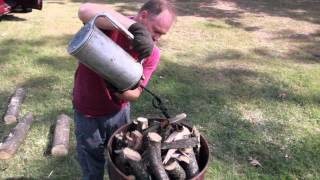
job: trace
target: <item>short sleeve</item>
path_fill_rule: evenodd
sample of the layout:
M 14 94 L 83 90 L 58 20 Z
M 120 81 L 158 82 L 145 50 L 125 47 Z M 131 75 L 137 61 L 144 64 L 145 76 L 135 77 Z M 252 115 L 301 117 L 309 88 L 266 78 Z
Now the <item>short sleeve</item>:
M 159 63 L 160 59 L 160 52 L 159 48 L 155 46 L 152 51 L 151 55 L 142 62 L 143 70 L 143 74 L 145 78 L 143 82 L 142 83 L 143 86 L 147 86 L 148 83 L 151 77 L 151 76 L 156 69 Z

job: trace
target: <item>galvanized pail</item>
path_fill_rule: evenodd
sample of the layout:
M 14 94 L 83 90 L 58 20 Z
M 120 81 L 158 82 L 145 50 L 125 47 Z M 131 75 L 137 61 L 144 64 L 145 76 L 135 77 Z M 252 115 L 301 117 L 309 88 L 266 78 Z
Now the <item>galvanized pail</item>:
M 81 63 L 85 65 L 98 74 L 104 79 L 111 84 L 120 91 L 128 90 L 134 88 L 139 82 L 142 76 L 143 72 L 142 65 L 135 60 L 130 55 L 103 33 L 100 29 L 96 27 L 95 22 L 98 17 L 104 17 L 112 23 L 120 32 L 125 33 L 129 39 L 133 39 L 133 35 L 129 32 L 120 24 L 113 19 L 110 15 L 102 13 L 95 16 L 87 23 L 81 28 L 69 43 L 67 51 L 70 54 L 76 57 L 79 61 Z

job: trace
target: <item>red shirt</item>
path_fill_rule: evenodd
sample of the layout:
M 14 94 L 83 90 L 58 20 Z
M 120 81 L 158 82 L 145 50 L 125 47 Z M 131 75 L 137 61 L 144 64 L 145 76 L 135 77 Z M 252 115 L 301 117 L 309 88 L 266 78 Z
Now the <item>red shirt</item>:
M 76 110 L 85 115 L 92 116 L 103 116 L 112 114 L 120 110 L 127 105 L 127 101 L 120 100 L 115 96 L 113 91 L 109 90 L 103 79 L 97 74 L 93 71 L 84 65 L 79 63 L 76 71 L 75 76 L 73 92 L 73 105 Z M 155 46 L 150 57 L 146 58 L 142 63 L 143 69 L 143 74 L 145 78 L 142 85 L 146 86 L 153 72 L 156 68 L 159 62 L 160 57 L 160 53 L 159 48 Z M 130 43 L 125 36 L 120 33 L 116 31 L 109 31 L 105 33 L 115 42 L 132 56 L 137 59 L 137 54 L 130 49 L 129 51 Z

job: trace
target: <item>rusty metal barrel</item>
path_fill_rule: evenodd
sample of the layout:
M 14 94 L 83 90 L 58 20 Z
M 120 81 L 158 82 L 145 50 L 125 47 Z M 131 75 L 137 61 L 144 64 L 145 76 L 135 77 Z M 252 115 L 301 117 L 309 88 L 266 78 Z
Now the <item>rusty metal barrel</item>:
M 113 133 L 113 134 L 109 140 L 107 146 L 107 155 L 108 167 L 109 179 L 112 180 L 131 180 L 132 178 L 126 175 L 117 168 L 114 161 L 113 149 L 112 145 L 114 140 L 115 135 L 121 132 L 127 132 L 127 130 L 130 125 L 131 124 L 128 124 L 121 127 Z M 201 135 L 200 136 L 200 142 L 201 146 L 199 156 L 198 163 L 200 171 L 198 175 L 195 177 L 190 180 L 204 180 L 205 178 L 205 173 L 208 167 L 210 152 L 209 154 L 209 149 L 207 140 Z M 185 126 L 190 129 L 192 128 L 186 124 L 182 124 Z

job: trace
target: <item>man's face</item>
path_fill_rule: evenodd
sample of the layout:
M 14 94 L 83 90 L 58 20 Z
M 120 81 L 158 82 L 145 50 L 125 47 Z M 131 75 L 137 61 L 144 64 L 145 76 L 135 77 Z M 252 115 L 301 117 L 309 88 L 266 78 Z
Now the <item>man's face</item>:
M 156 43 L 160 38 L 161 36 L 166 34 L 168 32 L 172 25 L 174 20 L 171 14 L 168 10 L 163 10 L 159 15 L 155 16 L 153 16 L 148 13 L 142 18 L 142 22 L 150 33 L 152 37 L 152 38 Z

